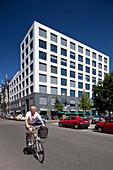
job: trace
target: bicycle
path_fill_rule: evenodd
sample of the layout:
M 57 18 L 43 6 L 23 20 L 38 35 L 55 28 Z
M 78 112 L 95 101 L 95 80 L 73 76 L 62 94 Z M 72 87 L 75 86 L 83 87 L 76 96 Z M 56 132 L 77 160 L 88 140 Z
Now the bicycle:
M 31 151 L 32 151 L 34 156 L 36 156 L 38 160 L 42 163 L 43 163 L 45 156 L 44 148 L 40 138 L 38 135 L 38 131 L 41 126 L 30 126 L 33 128 L 33 132 L 31 133 L 30 142 L 31 142 L 31 146 L 28 146 L 28 133 L 26 133 L 26 144 L 27 148 L 31 149 Z M 34 132 L 36 135 L 36 139 L 34 139 Z

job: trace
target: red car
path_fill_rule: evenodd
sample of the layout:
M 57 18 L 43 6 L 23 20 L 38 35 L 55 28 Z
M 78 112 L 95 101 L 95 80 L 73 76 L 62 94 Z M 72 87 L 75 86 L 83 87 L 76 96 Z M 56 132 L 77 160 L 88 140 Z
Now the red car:
M 109 132 L 113 132 L 113 117 L 109 117 L 106 121 L 96 123 L 95 129 L 99 132 L 103 132 L 104 131 Z
M 73 127 L 76 129 L 81 128 L 88 128 L 90 124 L 88 119 L 83 119 L 77 116 L 70 116 L 66 118 L 67 119 L 61 120 L 59 122 L 59 126 Z

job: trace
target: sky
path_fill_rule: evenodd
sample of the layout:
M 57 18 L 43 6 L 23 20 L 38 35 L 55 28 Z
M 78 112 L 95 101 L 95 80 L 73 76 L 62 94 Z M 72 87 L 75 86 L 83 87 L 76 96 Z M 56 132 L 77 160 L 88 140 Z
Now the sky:
M 20 44 L 33 22 L 36 21 L 49 27 L 74 39 L 82 43 L 103 53 L 110 57 L 110 73 L 113 69 L 113 0 L 0 0 L 0 85 L 2 80 L 5 84 L 5 78 L 7 73 L 8 79 L 11 79 L 16 73 L 16 72 L 20 70 Z

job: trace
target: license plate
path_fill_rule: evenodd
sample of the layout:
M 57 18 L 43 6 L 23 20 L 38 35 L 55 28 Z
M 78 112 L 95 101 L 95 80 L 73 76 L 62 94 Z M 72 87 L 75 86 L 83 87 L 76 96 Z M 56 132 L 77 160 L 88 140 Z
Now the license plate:
M 83 122 L 87 122 L 89 121 L 85 121 Z

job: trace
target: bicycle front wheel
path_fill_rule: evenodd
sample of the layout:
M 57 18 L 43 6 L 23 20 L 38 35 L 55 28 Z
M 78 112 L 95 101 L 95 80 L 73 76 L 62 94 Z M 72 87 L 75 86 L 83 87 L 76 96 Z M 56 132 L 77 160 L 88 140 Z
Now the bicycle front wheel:
M 39 139 L 36 143 L 36 155 L 38 159 L 42 164 L 44 160 L 44 149 L 43 145 Z

